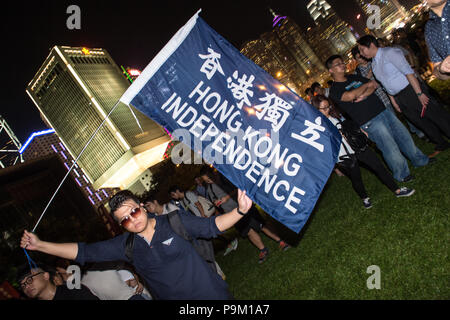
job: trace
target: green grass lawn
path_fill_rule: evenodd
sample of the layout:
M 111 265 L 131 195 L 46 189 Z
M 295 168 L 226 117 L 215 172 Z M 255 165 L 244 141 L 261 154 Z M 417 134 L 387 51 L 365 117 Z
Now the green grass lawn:
M 226 280 L 235 299 L 280 299 L 284 300 L 301 299 L 450 299 L 449 230 L 448 216 L 450 205 L 450 173 L 449 166 L 450 150 L 437 156 L 437 163 L 421 168 L 410 167 L 415 180 L 405 185 L 416 189 L 416 193 L 408 198 L 397 198 L 371 173 L 363 168 L 363 179 L 373 204 L 371 209 L 365 209 L 351 186 L 349 179 L 332 175 L 307 224 L 298 236 L 268 216 L 265 217 L 269 225 L 295 246 L 285 252 L 280 252 L 275 242 L 261 233 L 264 242 L 271 252 L 264 264 L 258 265 L 258 250 L 246 239 L 240 238 L 237 250 L 224 257 L 220 241 L 215 241 L 218 262 L 227 276 Z M 366 283 L 371 274 L 365 272 L 370 265 L 378 265 L 381 270 L 381 289 L 368 289 Z M 415 139 L 418 146 L 424 153 L 431 154 L 434 148 L 431 144 Z M 224 235 L 230 238 L 237 234 L 233 228 Z

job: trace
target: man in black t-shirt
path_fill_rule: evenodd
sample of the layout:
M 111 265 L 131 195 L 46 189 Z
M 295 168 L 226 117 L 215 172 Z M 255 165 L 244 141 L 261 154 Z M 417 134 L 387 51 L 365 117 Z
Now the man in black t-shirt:
M 329 97 L 343 113 L 357 123 L 360 127 L 377 146 L 381 151 L 386 162 L 390 168 L 395 179 L 401 182 L 407 182 L 413 179 L 410 173 L 407 161 L 403 154 L 417 167 L 427 165 L 430 159 L 420 151 L 416 146 L 409 132 L 393 113 L 386 109 L 374 92 L 378 86 L 377 82 L 357 75 L 345 75 L 346 67 L 341 56 L 335 55 L 326 60 L 326 65 L 334 81 L 330 89 Z
M 87 287 L 81 285 L 80 289 L 69 289 L 65 284 L 57 286 L 53 283 L 49 269 L 41 265 L 39 267 L 31 269 L 24 270 L 18 280 L 21 288 L 26 296 L 32 299 L 45 300 L 99 300 L 99 298 L 92 293 Z

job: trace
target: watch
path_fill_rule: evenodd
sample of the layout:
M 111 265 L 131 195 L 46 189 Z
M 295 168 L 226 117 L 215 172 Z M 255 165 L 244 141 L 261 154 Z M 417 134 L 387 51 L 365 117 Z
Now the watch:
M 237 208 L 237 213 L 243 216 L 247 215 L 246 214 L 246 213 L 241 212 L 239 208 Z
M 417 96 L 421 96 L 423 93 L 424 92 L 421 92 L 417 93 Z

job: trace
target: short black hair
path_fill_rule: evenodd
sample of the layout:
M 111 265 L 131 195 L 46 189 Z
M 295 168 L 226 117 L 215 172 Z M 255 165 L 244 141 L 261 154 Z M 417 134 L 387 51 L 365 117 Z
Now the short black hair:
M 362 37 L 356 42 L 359 44 L 366 47 L 370 47 L 371 44 L 374 44 L 377 48 L 379 47 L 379 43 L 377 39 L 374 36 L 370 35 L 366 35 Z
M 117 192 L 114 196 L 110 198 L 109 202 L 110 212 L 113 218 L 116 219 L 114 215 L 115 211 L 120 207 L 122 206 L 123 202 L 127 201 L 128 200 L 132 200 L 139 204 L 140 202 L 139 198 L 133 193 L 131 191 L 127 190 L 124 190 Z
M 341 55 L 334 55 L 330 56 L 326 61 L 325 64 L 328 70 L 331 69 L 332 65 L 334 60 L 339 59 L 343 60 Z
M 214 171 L 215 170 L 208 166 L 204 166 L 200 171 L 200 172 L 199 176 L 203 176 L 205 175 L 210 178 L 213 182 L 216 182 L 217 178 L 214 172 Z
M 57 271 L 53 268 L 50 268 L 50 267 L 42 263 L 36 263 L 36 267 L 30 268 L 30 264 L 24 264 L 18 267 L 17 276 L 17 283 L 18 281 L 19 285 L 22 280 L 31 275 L 31 271 L 34 270 L 40 270 L 44 272 L 48 272 L 51 276 L 52 275 Z
M 184 190 L 178 186 L 176 185 L 174 185 L 170 187 L 169 190 L 169 194 L 173 192 L 180 191 L 180 192 L 184 192 Z
M 310 92 L 312 92 L 312 88 L 310 87 L 308 87 L 305 91 L 305 95 L 309 95 Z
M 315 82 L 311 85 L 311 89 L 313 93 L 315 92 L 316 88 L 320 88 L 321 87 L 320 83 L 316 82 Z
M 356 46 L 351 49 L 351 53 L 354 59 L 358 58 L 356 57 L 359 53 L 360 56 L 360 52 L 358 46 Z

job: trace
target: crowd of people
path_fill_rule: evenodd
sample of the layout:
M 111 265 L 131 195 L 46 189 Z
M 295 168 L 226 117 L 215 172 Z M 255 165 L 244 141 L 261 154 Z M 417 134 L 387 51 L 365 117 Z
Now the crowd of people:
M 238 247 L 238 238 L 228 239 L 221 234 L 226 230 L 234 226 L 239 235 L 247 238 L 258 250 L 258 263 L 262 263 L 269 257 L 269 251 L 259 233 L 262 232 L 277 243 L 282 252 L 291 247 L 265 224 L 264 220 L 253 203 L 244 192 L 233 187 L 226 179 L 213 169 L 205 165 L 189 190 L 173 185 L 169 190 L 170 202 L 162 204 L 156 199 L 150 196 L 141 199 L 128 190 L 120 191 L 110 199 L 109 204 L 112 217 L 127 231 L 122 235 L 106 241 L 91 244 L 81 243 L 54 243 L 42 241 L 35 234 L 25 231 L 20 245 L 27 250 L 35 250 L 69 260 L 83 267 L 80 289 L 68 290 L 64 284 L 68 275 L 61 281 L 59 275 L 64 274 L 64 268 L 54 273 L 50 267 L 25 268 L 19 279 L 23 291 L 29 298 L 46 299 L 90 299 L 113 300 L 178 299 L 232 299 L 225 281 L 225 275 L 216 261 L 212 238 L 216 238 L 226 244 L 225 256 Z
M 372 208 L 372 203 L 362 181 L 359 163 L 363 163 L 398 197 L 407 197 L 413 195 L 416 190 L 405 187 L 399 187 L 397 183 L 408 183 L 416 178 L 410 172 L 408 161 L 415 167 L 424 167 L 437 161 L 436 156 L 450 147 L 450 114 L 445 104 L 420 76 L 419 71 L 425 69 L 429 62 L 427 53 L 428 49 L 435 76 L 443 80 L 449 79 L 450 39 L 445 28 L 450 11 L 448 1 L 432 0 L 428 2 L 430 9 L 430 21 L 426 24 L 425 33 L 412 36 L 403 29 L 394 31 L 392 43 L 369 35 L 362 36 L 351 52 L 357 66 L 353 73 L 347 73 L 347 66 L 341 55 L 331 55 L 325 63 L 332 79 L 325 88 L 318 83 L 313 83 L 305 92 L 308 101 L 330 120 L 337 128 L 343 137 L 335 170 L 339 176 L 347 176 L 365 208 Z M 435 152 L 427 156 L 416 145 L 410 133 L 434 144 Z M 369 145 L 370 141 L 377 147 L 390 170 L 386 169 Z M 399 120 L 397 113 L 402 114 L 409 129 Z
M 222 233 L 233 227 L 242 238 L 247 238 L 258 251 L 257 263 L 263 263 L 269 257 L 269 251 L 261 236 L 261 232 L 276 242 L 282 252 L 291 247 L 267 225 L 256 207 L 244 191 L 231 187 L 209 167 L 204 167 L 190 189 L 173 185 L 169 190 L 170 202 L 161 204 L 159 199 L 151 197 L 140 199 L 128 190 L 119 191 L 109 201 L 111 215 L 127 232 L 112 239 L 95 243 L 55 243 L 42 240 L 34 233 L 24 231 L 21 242 L 22 248 L 59 257 L 82 266 L 79 289 L 69 290 L 65 284 L 70 276 L 63 267 L 56 268 L 40 265 L 25 268 L 20 274 L 18 281 L 26 297 L 44 300 L 73 299 L 98 300 L 201 299 L 233 299 L 225 280 L 226 276 L 216 262 L 212 238 L 225 242 L 225 256 L 238 248 L 238 238 L 228 239 Z M 423 43 L 412 38 L 403 30 L 398 30 L 394 36 L 394 44 L 389 44 L 368 34 L 359 39 L 351 54 L 358 64 L 354 74 L 347 74 L 343 57 L 332 55 L 325 63 L 332 78 L 325 88 L 315 82 L 306 92 L 308 101 L 336 126 L 343 136 L 335 172 L 347 176 L 366 209 L 373 206 L 363 183 L 359 163 L 367 165 L 384 185 L 397 197 L 409 197 L 415 193 L 414 189 L 398 186 L 414 179 L 408 165 L 408 159 L 414 167 L 424 167 L 436 161 L 436 156 L 450 146 L 446 138 L 450 138 L 450 115 L 441 102 L 419 76 L 418 71 L 427 58 Z M 436 77 L 444 80 L 450 78 L 450 43 L 441 26 L 450 14 L 449 1 L 429 0 L 431 15 L 425 31 L 425 37 Z M 408 129 L 397 117 L 397 112 L 403 114 L 410 131 L 436 145 L 434 154 L 427 156 L 416 145 Z M 379 149 L 389 169 L 385 167 L 369 144 L 369 140 Z

